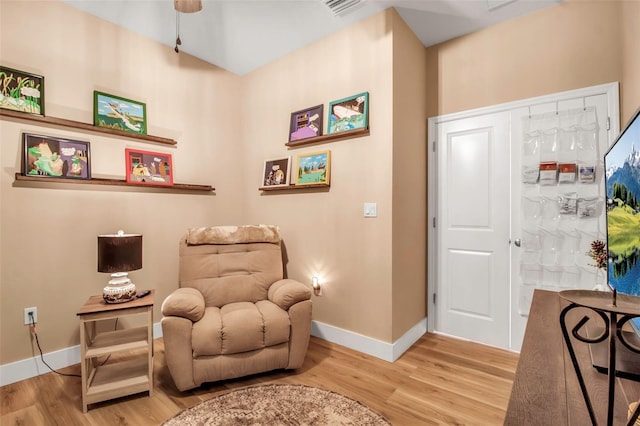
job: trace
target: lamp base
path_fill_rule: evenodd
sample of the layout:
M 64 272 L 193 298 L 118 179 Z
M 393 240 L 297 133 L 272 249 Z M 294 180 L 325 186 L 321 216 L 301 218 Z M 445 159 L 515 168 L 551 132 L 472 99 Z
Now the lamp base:
M 111 279 L 108 284 L 103 290 L 103 298 L 106 303 L 112 304 L 128 302 L 134 299 L 136 295 L 136 288 L 129 278 L 127 272 L 120 272 L 111 274 Z

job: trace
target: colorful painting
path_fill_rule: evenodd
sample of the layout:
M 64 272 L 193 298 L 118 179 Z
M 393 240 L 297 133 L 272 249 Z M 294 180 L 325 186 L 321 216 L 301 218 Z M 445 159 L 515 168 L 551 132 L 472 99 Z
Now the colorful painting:
M 23 150 L 24 154 L 22 174 L 31 176 L 52 177 L 76 179 L 91 179 L 90 160 L 90 146 L 89 142 L 70 140 L 60 138 L 24 133 L 23 138 Z
M 329 107 L 328 126 L 328 134 L 337 133 L 352 130 L 368 128 L 368 113 L 369 105 L 367 92 L 331 102 Z
M 275 159 L 265 160 L 263 169 L 263 173 L 261 187 L 289 186 L 290 180 L 290 169 L 291 157 L 284 157 Z
M 130 133 L 143 134 L 147 134 L 146 104 L 128 99 L 104 93 L 98 91 L 94 91 L 94 125 L 100 127 L 108 128 Z
M 307 154 L 301 154 L 297 156 L 296 163 L 297 175 L 296 173 L 295 185 L 299 186 L 306 185 L 315 185 L 322 184 L 329 185 L 330 181 L 330 151 L 328 150 Z
M 0 66 L 0 108 L 10 110 L 44 116 L 44 77 L 5 67 Z
M 169 186 L 173 185 L 173 173 L 172 158 L 171 154 L 137 150 L 133 149 L 125 149 L 126 163 L 126 182 L 145 185 L 158 185 Z
M 323 119 L 323 105 L 318 105 L 313 107 L 298 111 L 291 114 L 289 142 L 306 139 L 322 135 Z

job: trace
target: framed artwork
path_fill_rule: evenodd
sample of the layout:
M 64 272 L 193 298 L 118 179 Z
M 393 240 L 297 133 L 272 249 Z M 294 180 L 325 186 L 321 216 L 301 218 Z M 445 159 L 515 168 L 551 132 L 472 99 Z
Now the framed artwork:
M 284 157 L 280 158 L 265 160 L 263 170 L 261 187 L 266 187 L 289 186 L 290 180 L 291 157 Z
M 0 108 L 10 110 L 44 116 L 44 77 L 37 75 L 1 66 L 0 67 Z
M 329 185 L 330 183 L 330 166 L 331 158 L 329 150 L 328 150 L 311 153 L 301 154 L 296 157 L 296 168 L 295 185 L 297 186 L 322 184 Z
M 172 158 L 171 154 L 139 150 L 127 148 L 125 149 L 126 165 L 126 182 L 131 183 L 145 185 L 156 185 L 173 186 L 173 171 Z
M 32 176 L 51 177 L 77 179 L 91 179 L 90 154 L 90 142 L 73 140 L 54 137 L 23 133 L 23 149 L 22 174 Z
M 366 92 L 331 102 L 329 106 L 327 133 L 331 134 L 345 131 L 368 128 L 368 111 L 369 107 L 368 92 Z
M 98 127 L 103 127 L 136 134 L 147 134 L 147 127 L 146 104 L 117 96 L 104 93 L 98 91 L 94 91 L 94 125 Z
M 289 142 L 305 139 L 322 135 L 323 121 L 323 105 L 319 105 L 291 113 L 289 138 Z

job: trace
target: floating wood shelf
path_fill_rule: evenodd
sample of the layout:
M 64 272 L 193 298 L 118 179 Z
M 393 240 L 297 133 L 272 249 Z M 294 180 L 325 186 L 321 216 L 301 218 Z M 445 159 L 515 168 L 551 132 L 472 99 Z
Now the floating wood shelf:
M 352 130 L 336 133 L 323 135 L 289 142 L 284 145 L 289 146 L 287 147 L 293 148 L 306 145 L 323 143 L 335 140 L 354 138 L 369 135 L 371 131 L 367 128 Z
M 266 192 L 279 191 L 303 190 L 307 189 L 328 188 L 331 186 L 327 184 L 308 184 L 306 185 L 297 185 L 279 186 L 275 186 L 259 187 L 258 190 Z
M 209 185 L 189 184 L 174 183 L 172 186 L 164 185 L 142 184 L 133 184 L 129 183 L 124 179 L 110 179 L 102 178 L 80 179 L 59 178 L 51 177 L 42 177 L 23 175 L 19 173 L 15 173 L 15 181 L 25 181 L 45 183 L 52 183 L 98 185 L 125 186 L 141 188 L 147 188 L 171 190 L 191 191 L 210 192 L 215 191 L 215 188 Z
M 157 136 L 132 133 L 107 128 L 99 127 L 86 123 L 60 118 L 49 116 L 42 116 L 18 112 L 4 109 L 0 109 L 0 116 L 29 121 L 33 121 L 42 124 L 59 126 L 73 128 L 93 132 L 141 140 L 155 143 L 176 146 L 178 141 L 167 138 Z

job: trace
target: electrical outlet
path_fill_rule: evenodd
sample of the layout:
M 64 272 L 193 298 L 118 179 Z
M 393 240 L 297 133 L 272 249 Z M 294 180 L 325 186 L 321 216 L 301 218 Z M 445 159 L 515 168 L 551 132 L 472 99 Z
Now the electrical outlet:
M 33 323 L 37 323 L 37 307 L 32 307 L 30 308 L 25 308 L 24 311 L 24 324 L 26 325 L 30 325 Z M 33 321 L 31 319 L 29 314 L 32 313 L 33 319 Z

